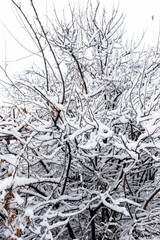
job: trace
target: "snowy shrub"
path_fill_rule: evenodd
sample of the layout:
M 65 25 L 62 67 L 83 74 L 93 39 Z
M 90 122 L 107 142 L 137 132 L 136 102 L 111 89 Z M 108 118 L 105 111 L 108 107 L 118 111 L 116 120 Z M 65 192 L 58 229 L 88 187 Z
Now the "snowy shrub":
M 109 19 L 105 11 L 101 15 L 101 20 L 98 13 L 99 5 L 95 8 L 90 4 L 88 9 L 81 16 L 71 9 L 71 21 L 51 20 L 48 30 L 44 28 L 38 13 L 38 7 L 34 6 L 34 1 L 29 1 L 36 18 L 32 23 L 21 6 L 12 1 L 26 21 L 33 37 L 37 43 L 37 47 L 42 57 L 44 66 L 34 66 L 23 75 L 15 79 L 10 91 L 13 95 L 12 104 L 8 109 L 2 107 L 0 123 L 0 155 L 1 159 L 0 188 L 0 214 L 1 222 L 0 235 L 5 239 L 103 239 L 113 240 L 124 239 L 154 239 L 160 235 L 159 177 L 160 139 L 160 87 L 159 52 L 157 48 L 142 52 L 138 50 L 139 45 L 134 44 L 130 46 L 124 45 L 122 24 L 124 19 L 115 9 Z

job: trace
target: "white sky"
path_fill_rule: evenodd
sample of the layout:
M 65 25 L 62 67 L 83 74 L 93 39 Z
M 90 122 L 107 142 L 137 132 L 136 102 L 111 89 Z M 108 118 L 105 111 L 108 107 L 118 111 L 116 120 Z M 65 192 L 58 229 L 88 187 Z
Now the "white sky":
M 144 30 L 146 30 L 145 42 L 148 44 L 155 45 L 157 42 L 159 29 L 160 17 L 160 0 L 99 0 L 102 6 L 106 8 L 107 12 L 111 12 L 113 5 L 118 6 L 116 5 L 120 2 L 119 12 L 126 14 L 125 25 L 127 30 L 126 36 L 129 40 L 133 35 L 136 40 L 141 37 Z M 27 58 L 21 61 L 17 60 L 29 55 L 29 52 L 25 51 L 15 40 L 11 35 L 12 33 L 25 47 L 30 49 L 31 45 L 30 38 L 25 34 L 20 25 L 19 25 L 13 12 L 13 5 L 10 0 L 1 0 L 0 11 L 0 64 L 3 68 L 5 65 L 5 60 L 7 60 L 7 69 L 10 73 L 10 71 L 15 72 L 19 71 L 27 65 L 31 66 L 33 62 L 32 58 Z M 56 7 L 58 13 L 59 15 L 63 8 L 66 9 L 68 5 L 68 0 L 52 0 Z M 44 15 L 46 15 L 46 9 L 44 4 L 46 1 L 50 2 L 50 0 L 34 0 L 38 5 L 38 10 Z M 82 8 L 88 0 L 70 0 L 71 3 L 81 4 Z M 24 0 L 18 1 L 15 2 L 22 2 L 22 6 L 30 0 Z M 8 33 L 3 24 L 8 28 L 11 34 Z M 0 77 L 2 76 L 0 71 Z M 30 11 L 30 8 L 27 9 Z M 151 17 L 154 16 L 154 19 Z

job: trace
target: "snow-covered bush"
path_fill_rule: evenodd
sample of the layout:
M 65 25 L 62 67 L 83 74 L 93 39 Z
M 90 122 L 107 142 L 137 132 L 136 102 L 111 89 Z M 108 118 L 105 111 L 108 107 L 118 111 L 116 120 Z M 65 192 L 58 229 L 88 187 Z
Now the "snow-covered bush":
M 22 7 L 12 0 L 13 3 L 26 20 L 40 52 L 44 63 L 44 67 L 35 65 L 23 75 L 17 78 L 10 90 L 13 96 L 12 105 L 7 109 L 2 107 L 0 125 L 0 155 L 1 159 L 0 188 L 0 214 L 1 222 L 0 235 L 5 239 L 106 239 L 110 240 L 127 239 L 150 239 L 160 235 L 159 177 L 160 137 L 160 87 L 159 52 L 158 48 L 143 52 L 138 51 L 136 44 L 128 46 L 122 41 L 123 33 L 121 26 L 124 18 L 115 10 L 109 20 L 105 10 L 99 20 L 98 10 L 99 5 L 94 9 L 91 3 L 88 9 L 81 16 L 71 9 L 71 21 L 50 21 L 49 29 L 45 30 L 38 14 L 38 7 L 34 6 L 34 1 L 29 1 L 36 17 L 34 24 L 30 21 Z

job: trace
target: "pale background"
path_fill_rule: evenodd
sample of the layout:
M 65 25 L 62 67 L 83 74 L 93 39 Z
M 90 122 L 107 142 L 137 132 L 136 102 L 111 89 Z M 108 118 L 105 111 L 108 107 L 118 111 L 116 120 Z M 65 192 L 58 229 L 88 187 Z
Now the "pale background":
M 31 53 L 27 50 L 23 49 L 25 48 L 34 51 L 34 46 L 32 46 L 30 38 L 27 36 L 18 22 L 15 15 L 16 11 L 11 1 L 12 0 L 1 0 L 0 9 L 0 66 L 5 67 L 8 73 L 8 74 L 20 72 L 24 70 L 27 66 L 31 66 L 34 60 L 34 57 L 29 57 Z M 126 16 L 124 24 L 126 27 L 126 39 L 140 39 L 144 31 L 146 32 L 144 39 L 145 46 L 149 44 L 155 46 L 158 41 L 159 30 L 160 16 L 160 0 L 99 0 L 102 6 L 106 8 L 107 12 L 111 12 L 114 6 L 117 6 L 119 3 L 119 13 L 123 12 Z M 38 11 L 44 16 L 49 13 L 50 8 L 48 5 L 51 0 L 34 0 L 35 4 L 39 3 L 38 4 Z M 68 0 L 52 0 L 57 10 L 58 15 L 61 16 L 63 8 L 67 13 Z M 70 0 L 71 5 L 74 4 L 78 6 L 83 9 L 87 1 L 88 0 Z M 31 9 L 28 4 L 30 0 L 15 1 L 18 2 L 22 2 L 21 6 L 30 14 Z M 0 72 L 0 80 L 4 77 L 1 70 Z M 92 1 L 96 3 L 96 0 Z

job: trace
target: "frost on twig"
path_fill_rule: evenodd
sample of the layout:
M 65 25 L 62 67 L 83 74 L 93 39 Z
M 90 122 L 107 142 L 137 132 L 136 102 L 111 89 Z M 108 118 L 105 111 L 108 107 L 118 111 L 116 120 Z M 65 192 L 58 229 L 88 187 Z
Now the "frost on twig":
M 9 106 L 0 106 L 0 221 L 0 235 L 4 239 L 100 239 L 155 239 L 160 233 L 159 181 L 160 133 L 160 77 L 159 63 L 160 59 L 158 47 L 145 52 L 138 50 L 138 44 L 126 45 L 123 40 L 124 33 L 122 26 L 124 19 L 115 9 L 109 18 L 105 10 L 101 12 L 100 5 L 94 7 L 91 0 L 86 10 L 77 12 L 70 7 L 71 19 L 59 19 L 58 14 L 54 11 L 54 20 L 48 16 L 48 27 L 44 27 L 36 1 L 30 0 L 30 7 L 35 16 L 33 21 L 23 7 L 23 1 L 19 4 L 11 0 L 27 27 L 27 31 L 36 44 L 38 54 L 42 59 L 42 64 L 34 65 L 22 75 L 12 80 L 5 71 L 9 83 L 6 88 L 11 102 Z

